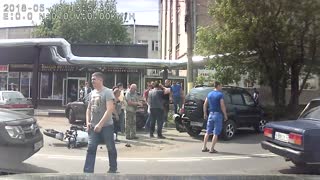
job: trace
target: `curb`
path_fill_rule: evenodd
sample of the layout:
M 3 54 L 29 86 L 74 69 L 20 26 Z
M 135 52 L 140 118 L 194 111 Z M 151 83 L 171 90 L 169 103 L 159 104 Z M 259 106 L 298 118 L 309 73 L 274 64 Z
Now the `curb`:
M 40 111 L 42 110 L 38 111 L 37 110 L 34 112 L 34 116 L 40 116 L 55 117 L 65 117 L 65 112 L 63 111 L 51 110 L 53 111 Z

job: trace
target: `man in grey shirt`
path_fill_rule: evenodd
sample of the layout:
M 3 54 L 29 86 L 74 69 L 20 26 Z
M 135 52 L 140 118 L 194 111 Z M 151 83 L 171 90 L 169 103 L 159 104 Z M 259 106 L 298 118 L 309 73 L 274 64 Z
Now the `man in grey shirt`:
M 133 84 L 130 86 L 130 90 L 127 92 L 125 97 L 127 102 L 126 113 L 125 131 L 126 135 L 126 139 L 130 140 L 133 139 L 138 139 L 138 137 L 136 135 L 136 111 L 138 106 L 142 106 L 142 103 L 139 102 L 139 97 L 136 92 L 137 88 L 137 84 Z
M 85 173 L 93 173 L 94 169 L 97 147 L 100 142 L 104 142 L 107 147 L 109 159 L 109 165 L 110 167 L 108 173 L 117 173 L 117 151 L 115 146 L 114 137 L 114 129 L 113 125 L 112 114 L 114 110 L 114 100 L 115 98 L 112 90 L 103 86 L 104 76 L 101 72 L 97 72 L 92 74 L 92 84 L 94 88 L 89 98 L 89 102 L 88 107 L 86 113 L 86 120 L 88 131 L 89 140 L 84 170 Z
M 164 108 L 163 95 L 165 94 L 169 94 L 171 89 L 162 87 L 157 81 L 154 86 L 154 89 L 149 92 L 148 98 L 148 102 L 150 106 L 151 116 L 150 139 L 151 138 L 155 137 L 154 136 L 153 134 L 155 130 L 155 123 L 157 120 L 157 130 L 158 138 L 161 139 L 165 139 L 165 138 L 162 134 L 163 122 Z

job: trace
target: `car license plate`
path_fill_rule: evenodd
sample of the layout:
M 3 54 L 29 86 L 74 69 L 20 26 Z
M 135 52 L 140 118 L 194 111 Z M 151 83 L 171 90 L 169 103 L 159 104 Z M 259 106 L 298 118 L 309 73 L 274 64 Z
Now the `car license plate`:
M 283 142 L 289 142 L 289 135 L 284 133 L 276 132 L 275 133 L 275 139 Z
M 42 140 L 34 144 L 34 151 L 36 151 L 40 149 L 42 146 L 43 148 L 43 141 Z
M 202 127 L 203 125 L 203 123 L 199 122 L 193 122 L 191 121 L 190 125 L 193 126 Z

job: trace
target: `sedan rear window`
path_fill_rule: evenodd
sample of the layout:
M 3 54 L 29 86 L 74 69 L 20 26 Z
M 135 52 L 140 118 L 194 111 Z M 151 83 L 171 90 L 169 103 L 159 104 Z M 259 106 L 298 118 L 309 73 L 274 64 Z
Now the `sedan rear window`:
M 302 115 L 302 118 L 307 119 L 313 119 L 320 120 L 320 107 L 315 107 L 311 109 Z

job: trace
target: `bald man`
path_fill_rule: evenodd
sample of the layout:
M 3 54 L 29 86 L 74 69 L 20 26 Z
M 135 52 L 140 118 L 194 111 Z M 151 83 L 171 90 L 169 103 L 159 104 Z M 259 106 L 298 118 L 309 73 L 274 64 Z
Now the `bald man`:
M 133 139 L 138 139 L 136 136 L 136 111 L 138 106 L 142 106 L 142 103 L 139 102 L 139 97 L 136 92 L 137 88 L 137 86 L 136 84 L 132 84 L 130 87 L 129 92 L 126 93 L 126 99 L 127 103 L 126 112 L 125 129 L 126 139 L 130 140 Z

